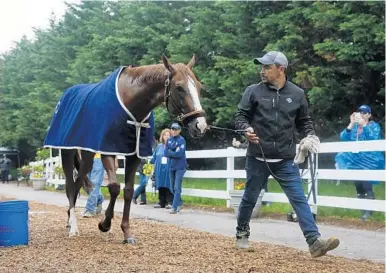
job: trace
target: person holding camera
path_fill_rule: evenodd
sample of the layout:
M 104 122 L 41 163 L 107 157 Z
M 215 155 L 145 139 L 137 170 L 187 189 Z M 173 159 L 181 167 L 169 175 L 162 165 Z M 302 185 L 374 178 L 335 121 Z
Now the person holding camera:
M 340 139 L 343 141 L 357 141 L 378 140 L 382 138 L 380 125 L 376 122 L 372 121 L 371 108 L 367 105 L 363 105 L 358 108 L 358 110 L 350 115 L 350 122 L 346 128 L 340 133 Z M 339 152 L 335 158 L 337 169 L 367 170 L 381 170 L 385 168 L 385 159 L 383 153 L 379 151 L 373 152 Z M 373 190 L 373 184 L 380 183 L 376 181 L 355 181 L 356 190 L 357 194 L 357 198 L 364 199 L 376 199 Z M 366 221 L 371 215 L 371 211 L 365 211 L 361 219 Z

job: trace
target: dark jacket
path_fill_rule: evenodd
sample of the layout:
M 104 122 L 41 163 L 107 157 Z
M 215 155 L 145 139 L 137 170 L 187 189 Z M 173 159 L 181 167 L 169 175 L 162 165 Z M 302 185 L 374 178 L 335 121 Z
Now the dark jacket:
M 174 136 L 168 138 L 165 149 L 164 156 L 170 158 L 170 169 L 173 170 L 182 170 L 187 168 L 186 155 L 186 143 L 184 138 L 180 135 L 179 135 L 175 137 L 172 137 Z
M 259 138 L 264 154 L 267 159 L 293 159 L 296 153 L 296 142 L 295 133 L 297 129 L 304 138 L 306 135 L 315 134 L 313 124 L 308 112 L 308 105 L 304 91 L 293 83 L 287 81 L 283 88 L 277 90 L 276 87 L 261 82 L 247 87 L 238 106 L 237 112 L 235 116 L 235 128 L 240 130 L 252 127 Z M 262 157 L 261 148 L 255 144 L 249 143 L 247 155 Z
M 1 171 L 9 171 L 11 168 L 11 160 L 8 158 L 4 158 L 0 159 L 0 167 Z

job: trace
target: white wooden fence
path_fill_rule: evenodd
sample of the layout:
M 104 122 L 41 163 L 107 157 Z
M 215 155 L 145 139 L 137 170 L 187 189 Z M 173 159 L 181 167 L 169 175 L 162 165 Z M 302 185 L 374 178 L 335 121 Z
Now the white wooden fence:
M 364 209 L 385 212 L 385 200 L 372 200 L 330 196 L 322 196 L 318 195 L 318 179 L 333 180 L 343 180 L 354 181 L 358 180 L 377 181 L 386 182 L 385 170 L 347 170 L 325 169 L 317 169 L 316 176 L 316 203 L 314 205 L 312 195 L 309 201 L 314 213 L 317 214 L 317 206 L 335 207 L 353 209 Z M 234 170 L 234 161 L 236 157 L 244 157 L 246 152 L 244 149 L 236 149 L 231 147 L 226 149 L 207 150 L 187 151 L 187 159 L 212 158 L 227 158 L 227 170 L 186 171 L 185 177 L 196 178 L 224 178 L 227 182 L 227 187 L 225 191 L 217 190 L 207 190 L 183 188 L 182 193 L 186 196 L 207 197 L 221 199 L 226 199 L 229 208 L 231 204 L 231 197 L 230 193 L 234 190 L 234 179 L 246 178 L 245 170 Z M 338 142 L 322 143 L 320 149 L 320 153 L 354 152 L 365 151 L 385 151 L 386 140 L 376 140 L 374 141 L 348 142 Z M 54 157 L 49 159 L 45 160 L 46 169 L 47 183 L 55 185 L 64 184 L 64 179 L 58 179 L 54 173 L 54 166 L 60 164 L 60 157 Z M 289 203 L 287 197 L 282 193 L 273 193 L 269 192 L 264 194 L 263 200 L 272 202 Z M 148 183 L 146 191 L 152 192 L 151 183 Z M 310 173 L 308 170 L 303 178 L 310 179 Z M 124 168 L 119 168 L 117 174 L 124 174 Z M 34 165 L 42 162 L 31 162 L 30 165 Z M 318 161 L 318 154 L 315 159 Z M 309 183 L 309 190 L 312 184 Z M 119 159 L 124 159 L 124 157 L 119 157 Z

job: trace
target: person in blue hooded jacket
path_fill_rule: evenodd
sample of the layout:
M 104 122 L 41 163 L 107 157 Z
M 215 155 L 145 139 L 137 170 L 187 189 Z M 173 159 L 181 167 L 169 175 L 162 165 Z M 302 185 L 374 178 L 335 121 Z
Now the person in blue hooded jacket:
M 155 165 L 154 168 L 154 173 L 156 188 L 158 190 L 158 194 L 159 202 L 153 207 L 158 208 L 165 208 L 170 209 L 173 201 L 173 192 L 170 181 L 170 159 L 164 156 L 165 146 L 166 148 L 166 143 L 170 136 L 170 129 L 165 129 L 161 131 L 160 138 L 160 142 L 155 149 L 150 163 Z
M 170 179 L 174 194 L 173 202 L 172 207 L 171 214 L 177 214 L 180 210 L 181 203 L 182 180 L 187 168 L 186 155 L 186 142 L 184 138 L 180 135 L 181 131 L 181 126 L 177 123 L 173 123 L 171 126 L 171 136 L 168 140 L 167 139 L 164 156 L 170 158 Z
M 379 124 L 371 120 L 371 109 L 368 105 L 363 105 L 358 108 L 358 111 L 350 116 L 350 123 L 340 134 L 340 139 L 343 141 L 358 141 L 377 140 L 382 139 L 381 132 L 381 128 Z M 338 169 L 365 170 L 380 170 L 385 169 L 385 158 L 383 153 L 379 151 L 372 152 L 339 152 L 335 158 L 336 164 Z M 376 199 L 373 190 L 373 184 L 380 183 L 376 181 L 355 181 L 357 197 L 363 199 Z M 361 217 L 364 221 L 371 216 L 371 211 L 365 211 L 364 215 Z

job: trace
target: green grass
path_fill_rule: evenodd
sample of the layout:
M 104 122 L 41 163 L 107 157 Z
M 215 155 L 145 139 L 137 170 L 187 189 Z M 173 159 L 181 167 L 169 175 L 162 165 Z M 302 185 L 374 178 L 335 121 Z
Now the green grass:
M 324 196 L 350 197 L 355 199 L 356 195 L 355 185 L 351 182 L 341 181 L 339 185 L 336 185 L 336 182 L 323 180 L 318 180 L 318 194 Z M 184 178 L 182 184 L 184 188 L 188 188 L 212 190 L 226 190 L 226 179 L 206 179 Z M 332 216 L 346 218 L 359 218 L 363 213 L 358 210 L 327 207 L 318 206 L 318 216 Z M 209 198 L 185 196 L 183 195 L 183 201 L 185 205 L 208 206 L 220 208 L 226 208 L 226 200 L 222 199 Z M 262 212 L 268 214 L 285 214 L 293 210 L 289 204 L 277 203 L 271 203 L 271 205 L 262 207 Z M 385 200 L 385 183 L 381 183 L 377 185 L 374 185 L 373 189 L 377 200 Z M 281 193 L 283 192 L 279 184 L 276 181 L 272 180 L 268 184 L 268 188 L 269 192 Z M 374 212 L 371 219 L 375 221 L 385 221 L 385 213 L 379 212 Z M 149 203 L 156 203 L 158 198 L 152 193 L 147 193 L 147 198 Z M 103 187 L 102 192 L 105 197 L 109 198 L 108 188 Z M 118 179 L 122 184 L 124 180 L 123 175 L 118 175 Z M 306 193 L 308 185 L 304 183 L 303 187 Z M 123 198 L 123 193 L 122 189 L 119 198 Z M 136 178 L 135 184 L 139 183 L 138 176 Z
M 224 179 L 204 179 L 188 178 L 184 178 L 182 184 L 184 188 L 200 189 L 213 190 L 226 190 L 226 180 Z M 117 178 L 120 183 L 124 183 L 124 176 L 122 175 L 117 175 Z M 136 175 L 135 184 L 139 184 L 139 177 L 137 176 Z
M 190 205 L 207 206 L 222 207 L 226 207 L 226 200 L 224 199 L 206 198 L 202 197 L 184 196 L 183 197 L 183 201 L 185 205 Z M 147 202 L 150 203 L 154 203 L 154 204 L 158 202 L 158 195 L 154 195 L 154 193 L 147 193 Z M 102 193 L 105 198 L 109 198 L 110 196 L 107 188 L 103 187 L 101 190 Z M 118 198 L 123 198 L 123 191 L 122 189 Z M 82 189 L 82 194 L 86 195 L 86 194 Z

